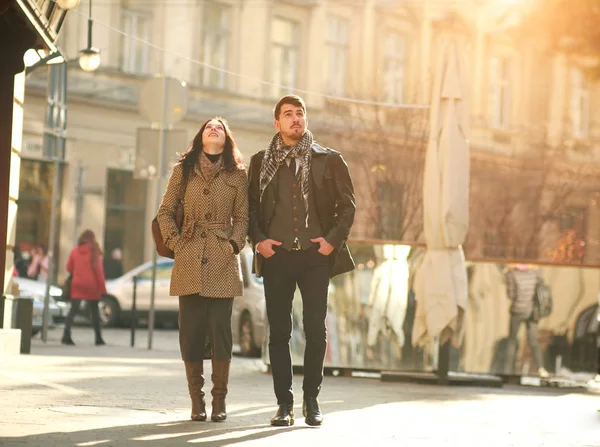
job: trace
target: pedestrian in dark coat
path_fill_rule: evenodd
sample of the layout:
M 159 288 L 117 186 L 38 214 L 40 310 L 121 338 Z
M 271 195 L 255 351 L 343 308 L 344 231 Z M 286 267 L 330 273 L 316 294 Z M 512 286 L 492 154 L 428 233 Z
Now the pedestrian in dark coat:
M 104 270 L 106 279 L 113 279 L 121 277 L 124 273 L 123 266 L 123 255 L 121 249 L 117 248 L 112 250 L 110 257 L 104 257 Z
M 308 425 L 321 425 L 323 420 L 317 397 L 321 387 L 327 342 L 326 324 L 329 281 L 331 277 L 351 270 L 355 267 L 346 244 L 355 214 L 355 199 L 353 186 L 348 167 L 340 153 L 317 144 L 307 126 L 306 107 L 301 97 L 291 95 L 281 98 L 274 110 L 274 125 L 278 131 L 267 148 L 252 157 L 249 170 L 250 238 L 255 249 L 255 273 L 264 279 L 267 314 L 269 323 L 269 352 L 275 392 L 279 408 L 270 423 L 277 426 L 288 426 L 294 424 L 290 339 L 292 332 L 292 303 L 296 286 L 300 288 L 303 304 L 303 319 L 306 343 L 304 361 L 303 414 Z
M 232 351 L 232 337 L 231 322 L 233 298 L 243 294 L 243 285 L 239 255 L 247 237 L 248 219 L 247 174 L 227 123 L 222 118 L 214 118 L 204 123 L 187 152 L 183 154 L 174 168 L 158 212 L 158 221 L 165 245 L 175 253 L 170 286 L 170 295 L 179 296 L 179 324 L 181 353 L 185 366 L 192 403 L 191 420 L 206 421 L 203 367 L 205 340 L 208 333 L 211 342 L 212 380 L 212 421 L 222 421 L 227 419 L 225 401 L 227 391 Z M 180 230 L 176 223 L 176 212 L 181 184 L 187 182 L 185 187 L 183 224 Z
M 79 238 L 78 245 L 70 252 L 66 268 L 71 275 L 70 296 L 71 307 L 66 319 L 62 343 L 68 345 L 74 345 L 71 335 L 71 329 L 74 318 L 79 310 L 82 301 L 86 301 L 91 313 L 95 336 L 95 344 L 98 346 L 106 344 L 102 339 L 98 304 L 101 297 L 106 294 L 106 289 L 101 250 L 94 234 L 91 230 L 85 230 Z

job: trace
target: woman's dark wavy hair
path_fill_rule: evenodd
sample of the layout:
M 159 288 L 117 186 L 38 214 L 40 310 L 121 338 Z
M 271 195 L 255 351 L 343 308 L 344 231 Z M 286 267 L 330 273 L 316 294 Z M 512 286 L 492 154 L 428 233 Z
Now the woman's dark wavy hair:
M 233 138 L 233 135 L 226 120 L 220 117 L 214 117 L 206 121 L 201 127 L 187 150 L 182 154 L 178 154 L 180 157 L 178 162 L 182 164 L 185 169 L 192 169 L 197 161 L 199 155 L 202 150 L 202 135 L 208 123 L 213 120 L 219 121 L 224 127 L 226 135 L 226 139 L 222 157 L 223 157 L 224 169 L 230 171 L 243 170 L 244 166 L 242 162 L 242 156 Z

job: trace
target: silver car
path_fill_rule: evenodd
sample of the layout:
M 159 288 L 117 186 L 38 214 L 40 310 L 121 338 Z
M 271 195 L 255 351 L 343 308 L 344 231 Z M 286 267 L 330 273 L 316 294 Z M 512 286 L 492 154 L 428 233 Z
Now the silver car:
M 252 250 L 247 246 L 240 254 L 241 266 L 244 284 L 244 297 L 235 297 L 232 315 L 232 327 L 234 344 L 239 344 L 242 355 L 249 356 L 259 355 L 264 338 L 266 313 L 262 280 L 257 278 L 251 273 L 252 261 Z M 99 304 L 101 322 L 105 326 L 117 326 L 123 324 L 131 324 L 134 286 L 134 278 L 136 278 L 136 319 L 147 319 L 150 307 L 150 298 L 152 283 L 152 262 L 146 262 L 126 273 L 121 277 L 106 281 L 107 295 L 102 297 Z M 178 309 L 178 297 L 169 295 L 171 273 L 174 260 L 160 257 L 157 261 L 155 288 L 155 321 L 158 327 L 177 327 Z M 83 307 L 81 313 L 88 314 Z
M 24 297 L 33 298 L 32 333 L 32 337 L 42 330 L 43 319 L 44 299 L 46 288 L 46 282 L 19 277 L 12 278 L 19 288 L 19 296 Z M 62 301 L 58 301 L 62 295 L 61 288 L 54 286 L 50 286 L 49 309 L 50 317 L 49 325 L 51 326 L 63 320 L 67 315 L 69 308 L 69 304 Z

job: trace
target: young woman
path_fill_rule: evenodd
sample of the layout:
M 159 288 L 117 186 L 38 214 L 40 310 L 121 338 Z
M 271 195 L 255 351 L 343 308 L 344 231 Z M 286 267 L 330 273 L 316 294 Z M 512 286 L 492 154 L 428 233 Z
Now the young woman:
M 157 216 L 161 232 L 166 246 L 174 251 L 174 264 L 170 286 L 170 295 L 179 297 L 179 335 L 181 354 L 185 365 L 188 387 L 192 403 L 191 420 L 206 421 L 203 362 L 206 335 L 211 339 L 212 381 L 212 421 L 223 421 L 227 418 L 225 405 L 232 349 L 231 320 L 233 297 L 243 295 L 243 286 L 238 255 L 246 240 L 248 223 L 247 174 L 227 123 L 222 118 L 213 118 L 204 123 L 187 151 L 181 156 L 172 173 Z M 181 186 L 185 186 L 183 226 L 178 228 L 176 222 L 176 209 Z
M 95 344 L 99 346 L 105 344 L 101 335 L 101 331 L 98 304 L 100 297 L 106 293 L 106 289 L 102 258 L 102 252 L 96 240 L 95 234 L 90 230 L 86 230 L 80 235 L 77 246 L 70 252 L 66 268 L 72 277 L 70 291 L 71 307 L 66 319 L 62 343 L 68 345 L 74 345 L 71 335 L 71 328 L 74 318 L 80 307 L 82 299 L 87 301 L 91 312 L 95 336 Z
M 42 244 L 37 247 L 34 247 L 31 252 L 32 256 L 31 262 L 28 267 L 27 276 L 31 279 L 42 281 L 46 281 L 48 273 L 48 254 L 45 245 Z

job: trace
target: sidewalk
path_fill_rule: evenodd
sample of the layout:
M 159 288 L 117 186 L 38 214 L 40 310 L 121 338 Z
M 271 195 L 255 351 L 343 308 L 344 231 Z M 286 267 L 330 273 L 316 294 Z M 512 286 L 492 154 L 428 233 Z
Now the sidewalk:
M 154 334 L 154 350 L 148 351 L 145 331 L 138 332 L 136 348 L 129 348 L 129 332 L 122 330 L 105 331 L 106 347 L 94 347 L 91 328 L 75 328 L 76 348 L 59 345 L 60 330 L 51 330 L 47 345 L 34 339 L 31 354 L 1 359 L 0 367 L 0 445 L 4 447 L 21 446 L 178 446 L 191 445 L 214 446 L 373 446 L 511 446 L 534 447 L 600 446 L 600 395 L 513 388 L 499 390 L 429 386 L 382 382 L 378 380 L 326 377 L 320 398 L 326 421 L 321 428 L 306 427 L 301 416 L 301 376 L 294 376 L 297 424 L 290 428 L 271 428 L 267 422 L 276 409 L 270 375 L 264 374 L 264 366 L 259 359 L 234 358 L 228 400 L 228 419 L 225 423 L 189 422 L 189 402 L 183 368 L 177 351 L 177 331 L 159 331 Z

